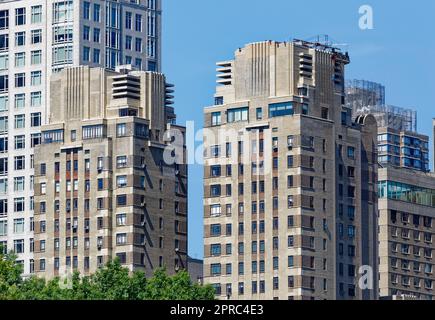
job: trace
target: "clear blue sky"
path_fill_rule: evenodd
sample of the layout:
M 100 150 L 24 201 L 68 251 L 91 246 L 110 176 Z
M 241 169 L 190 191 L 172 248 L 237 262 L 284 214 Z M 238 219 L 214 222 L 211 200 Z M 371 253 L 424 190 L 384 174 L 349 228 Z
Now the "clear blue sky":
M 419 131 L 432 137 L 431 120 L 435 115 L 435 0 L 395 1 L 373 0 L 301 0 L 163 0 L 163 69 L 170 81 L 176 85 L 175 103 L 179 124 L 193 119 L 197 128 L 202 126 L 202 107 L 212 105 L 215 85 L 215 62 L 232 58 L 235 50 L 247 43 L 266 40 L 284 41 L 295 38 L 308 39 L 320 34 L 327 34 L 339 43 L 346 43 L 352 60 L 347 70 L 347 78 L 365 79 L 382 83 L 386 86 L 387 103 L 404 107 L 413 107 L 418 111 Z M 202 258 L 203 254 L 202 198 L 203 190 L 201 165 L 190 166 L 189 183 L 189 252 L 193 257 Z M 360 5 L 372 5 L 374 16 L 374 30 L 361 30 L 358 25 Z

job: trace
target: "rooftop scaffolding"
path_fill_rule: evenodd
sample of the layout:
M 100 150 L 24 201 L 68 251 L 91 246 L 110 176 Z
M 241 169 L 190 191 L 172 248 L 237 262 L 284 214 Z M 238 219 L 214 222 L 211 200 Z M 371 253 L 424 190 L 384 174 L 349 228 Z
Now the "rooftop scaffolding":
M 360 115 L 371 114 L 376 118 L 379 127 L 387 127 L 401 131 L 417 132 L 417 112 L 411 109 L 403 108 L 385 104 L 385 87 L 380 84 L 363 80 L 348 80 L 346 83 L 346 106 L 352 109 L 353 119 Z

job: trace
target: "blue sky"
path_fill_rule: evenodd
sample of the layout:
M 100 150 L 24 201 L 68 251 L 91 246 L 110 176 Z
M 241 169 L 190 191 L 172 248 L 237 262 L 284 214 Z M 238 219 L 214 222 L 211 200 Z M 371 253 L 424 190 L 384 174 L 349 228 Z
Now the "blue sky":
M 303 0 L 163 0 L 163 70 L 170 81 L 176 85 L 175 104 L 179 124 L 193 120 L 197 129 L 201 127 L 203 119 L 202 108 L 212 104 L 215 85 L 215 62 L 232 58 L 235 50 L 247 43 L 266 40 L 286 41 L 294 38 L 308 39 L 321 34 L 327 34 L 338 43 L 347 45 L 352 61 L 347 70 L 347 78 L 365 79 L 382 83 L 386 86 L 387 103 L 404 107 L 412 107 L 418 111 L 418 131 L 432 137 L 431 120 L 435 115 L 435 31 L 435 0 L 396 1 L 372 0 Z M 203 213 L 202 204 L 202 166 L 195 165 L 190 167 L 189 178 L 189 253 L 198 259 L 203 257 L 202 238 L 203 233 L 202 218 Z M 374 17 L 374 30 L 361 30 L 358 24 L 360 15 L 358 11 L 361 5 L 372 5 Z

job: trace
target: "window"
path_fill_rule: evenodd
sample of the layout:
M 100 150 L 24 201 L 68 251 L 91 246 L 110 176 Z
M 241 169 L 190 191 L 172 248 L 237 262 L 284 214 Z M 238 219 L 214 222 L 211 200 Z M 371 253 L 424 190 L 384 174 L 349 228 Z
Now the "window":
M 14 191 L 20 192 L 24 191 L 25 187 L 25 177 L 14 177 Z
M 93 18 L 94 22 L 100 22 L 101 16 L 101 8 L 100 4 L 94 4 L 93 13 Z
M 117 159 L 117 168 L 122 168 L 127 167 L 128 163 L 127 162 L 127 156 L 118 156 Z
M 17 73 L 19 74 L 15 74 L 15 87 L 19 88 L 20 87 L 25 87 L 25 73 Z
M 116 180 L 117 182 L 117 187 L 119 188 L 123 188 L 127 186 L 127 176 L 125 175 L 121 175 L 123 176 L 117 176 Z
M 125 233 L 121 233 L 116 235 L 116 244 L 119 245 L 125 245 L 127 242 L 127 234 Z
M 41 50 L 31 51 L 31 64 L 33 65 L 37 65 L 41 64 L 42 60 L 42 52 Z
M 211 115 L 211 122 L 212 126 L 217 126 L 221 124 L 221 112 L 213 112 Z
M 143 31 L 142 30 L 142 15 L 138 14 L 136 14 L 135 17 L 135 30 L 139 32 Z
M 25 208 L 25 198 L 21 197 L 19 198 L 15 198 L 14 201 L 14 212 L 24 212 Z
M 31 126 L 33 127 L 37 127 L 41 126 L 41 113 L 37 112 L 39 113 L 32 113 L 31 116 Z
M 90 39 L 90 27 L 88 26 L 83 26 L 83 40 L 89 41 Z
M 26 43 L 26 34 L 23 30 L 22 32 L 16 32 L 15 35 L 15 46 L 17 47 L 24 46 Z
M 25 127 L 25 115 L 23 114 L 19 115 L 15 115 L 15 119 L 14 126 L 15 129 L 21 129 Z
M 23 109 L 25 106 L 25 95 L 24 93 L 22 94 L 16 94 L 15 97 L 15 109 Z
M 39 90 L 38 92 L 32 92 L 31 95 L 31 107 L 37 107 L 41 106 L 42 98 L 42 94 Z
M 294 157 L 292 155 L 288 155 L 290 156 L 287 156 L 287 167 L 289 168 L 293 168 L 294 166 Z
M 355 148 L 353 147 L 348 147 L 347 150 L 347 154 L 348 158 L 353 159 L 355 159 Z
M 94 28 L 93 35 L 93 41 L 97 43 L 101 42 L 100 41 L 100 29 L 98 28 Z
M 15 138 L 15 150 L 17 150 L 24 149 L 25 147 L 25 137 L 24 135 L 21 135 L 13 137 Z
M 0 236 L 7 236 L 7 221 L 3 221 L 5 220 L 1 221 L 0 222 Z
M 25 65 L 25 52 L 20 52 L 15 54 L 15 67 L 24 67 Z
M 90 3 L 86 1 L 84 1 L 83 4 L 83 19 L 88 20 L 90 19 Z
M 6 55 L 0 55 L 0 70 L 8 70 L 9 64 L 9 57 L 6 53 Z
M 84 140 L 88 139 L 92 139 L 99 138 L 103 137 L 104 133 L 104 126 L 102 125 L 94 125 L 92 126 L 84 126 L 82 130 L 83 132 L 83 138 Z
M 52 61 L 53 65 L 63 64 L 72 63 L 72 53 L 73 49 L 72 46 L 68 45 L 69 46 L 54 47 L 52 50 Z
M 38 29 L 36 30 L 32 30 L 31 33 L 31 43 L 34 44 L 42 43 L 42 29 Z
M 0 13 L 0 28 L 1 30 L 10 28 L 9 27 L 9 11 L 7 10 L 1 10 Z
M 22 239 L 18 240 L 14 240 L 14 252 L 17 254 L 24 253 L 25 248 L 24 247 L 24 240 Z
M 243 108 L 229 109 L 227 112 L 227 122 L 232 123 L 232 122 L 247 121 L 248 119 L 248 111 L 249 111 L 248 107 L 245 107 Z
M 53 43 L 56 44 L 60 43 L 71 42 L 73 39 L 73 30 L 71 26 L 55 26 L 53 30 Z
M 127 195 L 123 194 L 125 195 L 118 195 L 117 198 L 117 206 L 126 206 L 127 204 Z
M 261 120 L 263 117 L 263 109 L 261 108 L 256 108 L 256 118 L 257 120 Z
M 210 268 L 210 272 L 212 276 L 217 276 L 221 274 L 221 264 L 211 264 Z
M 25 228 L 24 225 L 24 219 L 22 218 L 18 219 L 14 219 L 14 233 L 16 234 L 20 234 L 24 233 Z
M 18 25 L 24 25 L 26 22 L 26 8 L 18 8 L 16 9 L 15 10 L 15 24 Z
M 135 38 L 135 48 L 136 52 L 142 52 L 142 39 L 140 38 Z
M 2 34 L 4 35 L 0 35 L 0 51 L 7 51 L 9 48 L 9 35 L 7 34 Z
M 31 9 L 31 22 L 32 24 L 41 23 L 42 21 L 42 6 L 40 5 L 36 6 L 32 6 Z
M 126 29 L 130 29 L 131 31 L 132 27 L 132 13 L 127 11 L 126 13 L 125 11 L 125 27 Z
M 127 136 L 127 125 L 124 123 L 120 123 L 122 124 L 117 124 L 117 136 L 120 137 Z
M 83 61 L 89 62 L 90 60 L 90 48 L 85 46 L 84 48 L 83 46 Z
M 293 115 L 294 113 L 293 106 L 292 102 L 285 102 L 281 103 L 271 104 L 269 106 L 269 117 L 277 117 L 289 115 Z
M 221 225 L 219 224 L 214 224 L 210 225 L 210 234 L 212 237 L 216 237 L 221 235 Z
M 0 158 L 0 174 L 4 175 L 8 173 L 8 158 Z

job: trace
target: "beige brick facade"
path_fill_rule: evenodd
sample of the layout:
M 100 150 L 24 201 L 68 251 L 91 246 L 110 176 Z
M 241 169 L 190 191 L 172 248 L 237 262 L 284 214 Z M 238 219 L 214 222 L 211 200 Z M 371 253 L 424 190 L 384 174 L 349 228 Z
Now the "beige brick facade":
M 234 60 L 218 63 L 218 85 L 215 97 L 216 105 L 205 109 L 204 228 L 204 281 L 214 285 L 220 298 L 243 299 L 372 299 L 377 297 L 377 244 L 376 222 L 377 207 L 376 122 L 372 116 L 360 117 L 352 124 L 350 112 L 344 105 L 344 69 L 350 57 L 329 48 L 321 48 L 306 42 L 295 41 L 291 43 L 266 42 L 250 44 L 236 52 Z M 360 266 L 370 266 L 374 276 L 371 290 L 361 290 L 358 284 Z
M 173 109 L 167 106 L 169 89 L 164 76 L 158 73 L 122 70 L 113 72 L 98 68 L 78 67 L 65 70 L 53 77 L 51 84 L 52 92 L 51 102 L 52 108 L 49 124 L 42 128 L 43 142 L 35 151 L 35 270 L 38 275 L 49 277 L 60 276 L 76 270 L 84 274 L 92 273 L 116 256 L 131 270 L 144 270 L 149 276 L 156 268 L 165 266 L 170 274 L 186 267 L 187 257 L 187 169 L 185 165 L 183 141 L 177 163 L 168 162 L 164 155 L 170 140 L 167 136 L 176 131 L 184 134 L 184 128 L 172 124 Z

